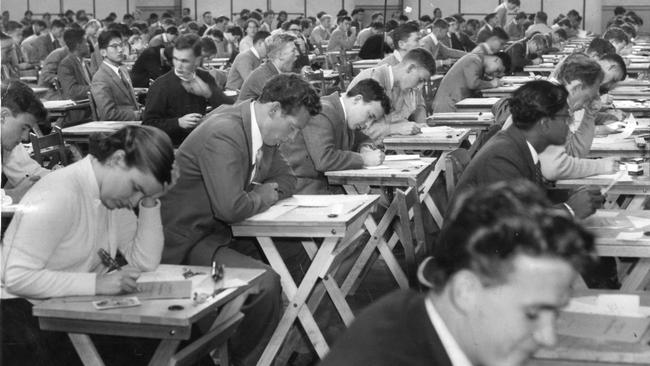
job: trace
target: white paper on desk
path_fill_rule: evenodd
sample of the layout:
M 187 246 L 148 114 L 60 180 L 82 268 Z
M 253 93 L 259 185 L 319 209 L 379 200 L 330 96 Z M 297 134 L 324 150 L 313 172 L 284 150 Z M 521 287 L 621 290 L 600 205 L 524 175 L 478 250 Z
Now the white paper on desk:
M 599 141 L 604 142 L 612 142 L 624 140 L 630 138 L 633 134 L 637 126 L 637 121 L 631 113 L 627 119 L 623 122 L 625 122 L 625 126 L 622 132 L 608 135 L 604 137 L 599 138 Z
M 265 211 L 253 216 L 248 219 L 254 221 L 266 221 L 273 220 L 298 207 L 297 205 L 274 205 Z
M 604 342 L 611 342 L 638 343 L 647 330 L 650 323 L 650 319 L 644 318 L 603 315 L 597 315 L 562 311 L 557 324 L 557 330 L 558 334 L 582 338 L 593 339 Z
M 644 232 L 621 232 L 617 235 L 616 240 L 627 241 L 637 241 L 641 240 L 644 236 Z
M 621 211 L 615 210 L 597 210 L 595 214 L 589 217 L 592 218 L 611 218 L 619 216 L 620 212 Z
M 399 154 L 395 155 L 386 155 L 384 161 L 390 162 L 391 161 L 401 161 L 416 160 L 420 160 L 420 156 L 416 154 Z
M 625 228 L 628 224 L 624 221 L 611 217 L 595 217 L 595 215 L 588 218 L 583 221 L 583 225 L 588 228 L 609 229 Z
M 629 317 L 645 317 L 650 315 L 650 308 L 640 306 L 640 299 L 638 295 L 624 294 L 601 294 L 596 296 L 584 296 L 572 298 L 567 306 L 562 310 L 566 312 L 571 312 L 600 315 L 628 316 Z
M 628 219 L 632 224 L 637 229 L 646 227 L 650 225 L 650 219 L 648 218 L 639 217 L 633 216 L 627 216 Z
M 590 179 L 605 180 L 609 182 L 613 181 L 615 178 L 617 182 L 631 182 L 633 181 L 632 177 L 628 174 L 620 174 L 620 171 L 619 173 L 609 174 L 595 175 L 587 177 L 586 178 L 586 179 Z
M 369 170 L 380 170 L 391 169 L 391 167 L 386 165 L 382 165 L 384 164 L 376 166 L 365 166 L 364 169 Z
M 43 101 L 44 106 L 46 109 L 61 108 L 75 105 L 75 102 L 72 100 L 52 100 L 48 101 Z
M 455 131 L 454 129 L 448 126 L 435 126 L 433 127 L 422 127 L 421 130 L 423 134 L 445 134 L 454 133 Z

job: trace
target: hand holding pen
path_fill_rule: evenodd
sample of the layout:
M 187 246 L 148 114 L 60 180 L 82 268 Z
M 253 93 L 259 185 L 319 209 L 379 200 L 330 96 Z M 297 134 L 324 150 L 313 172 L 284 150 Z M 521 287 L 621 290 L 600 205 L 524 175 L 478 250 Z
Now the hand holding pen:
M 95 294 L 100 295 L 114 295 L 122 293 L 129 293 L 138 291 L 136 282 L 140 275 L 139 271 L 132 268 L 126 269 L 127 268 L 122 269 L 115 259 L 111 257 L 109 253 L 103 249 L 99 249 L 98 254 L 101 259 L 103 264 L 109 269 L 109 272 L 105 274 L 97 274 L 95 281 Z
M 278 184 L 276 182 L 260 183 L 256 182 L 252 182 L 253 186 L 254 186 L 253 191 L 254 192 L 261 196 L 263 202 L 267 205 L 272 205 L 279 200 L 279 195 L 283 193 L 279 188 Z

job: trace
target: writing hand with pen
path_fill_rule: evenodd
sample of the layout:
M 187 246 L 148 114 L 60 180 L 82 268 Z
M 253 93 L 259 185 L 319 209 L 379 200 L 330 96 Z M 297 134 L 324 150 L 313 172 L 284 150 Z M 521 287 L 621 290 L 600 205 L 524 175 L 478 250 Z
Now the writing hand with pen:
M 108 272 L 104 274 L 97 274 L 95 282 L 95 295 L 114 295 L 122 293 L 130 293 L 138 291 L 136 282 L 140 275 L 140 271 L 131 267 L 122 267 L 117 262 L 104 248 L 98 250 L 98 254 L 104 265 L 108 268 Z
M 360 148 L 360 153 L 362 157 L 364 166 L 368 167 L 369 166 L 377 166 L 382 164 L 385 158 L 385 154 L 381 149 L 377 149 L 371 146 L 366 145 Z
M 282 192 L 279 189 L 278 183 L 274 182 L 262 183 L 253 182 L 254 187 L 253 192 L 257 193 L 261 198 L 264 204 L 270 206 L 277 202 L 279 200 L 279 196 Z

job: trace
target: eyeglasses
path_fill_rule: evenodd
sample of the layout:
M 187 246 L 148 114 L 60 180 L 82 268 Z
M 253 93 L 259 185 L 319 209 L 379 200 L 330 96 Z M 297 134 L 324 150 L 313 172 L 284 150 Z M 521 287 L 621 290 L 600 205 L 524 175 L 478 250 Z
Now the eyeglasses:
M 120 48 L 124 48 L 127 46 L 123 43 L 112 43 L 114 44 L 109 44 L 108 47 L 111 47 L 116 49 Z

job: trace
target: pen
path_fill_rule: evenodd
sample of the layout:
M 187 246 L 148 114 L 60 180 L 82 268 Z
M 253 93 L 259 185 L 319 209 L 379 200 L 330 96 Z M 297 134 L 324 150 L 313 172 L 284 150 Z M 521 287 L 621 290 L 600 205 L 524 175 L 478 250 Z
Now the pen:
M 101 248 L 97 252 L 103 264 L 107 267 L 108 267 L 108 272 L 111 272 L 115 270 L 121 270 L 121 266 L 105 249 Z
M 251 184 L 253 185 L 260 186 L 264 184 L 258 182 L 252 181 Z M 277 194 L 284 194 L 284 192 L 278 188 L 275 188 L 275 191 L 279 193 Z

